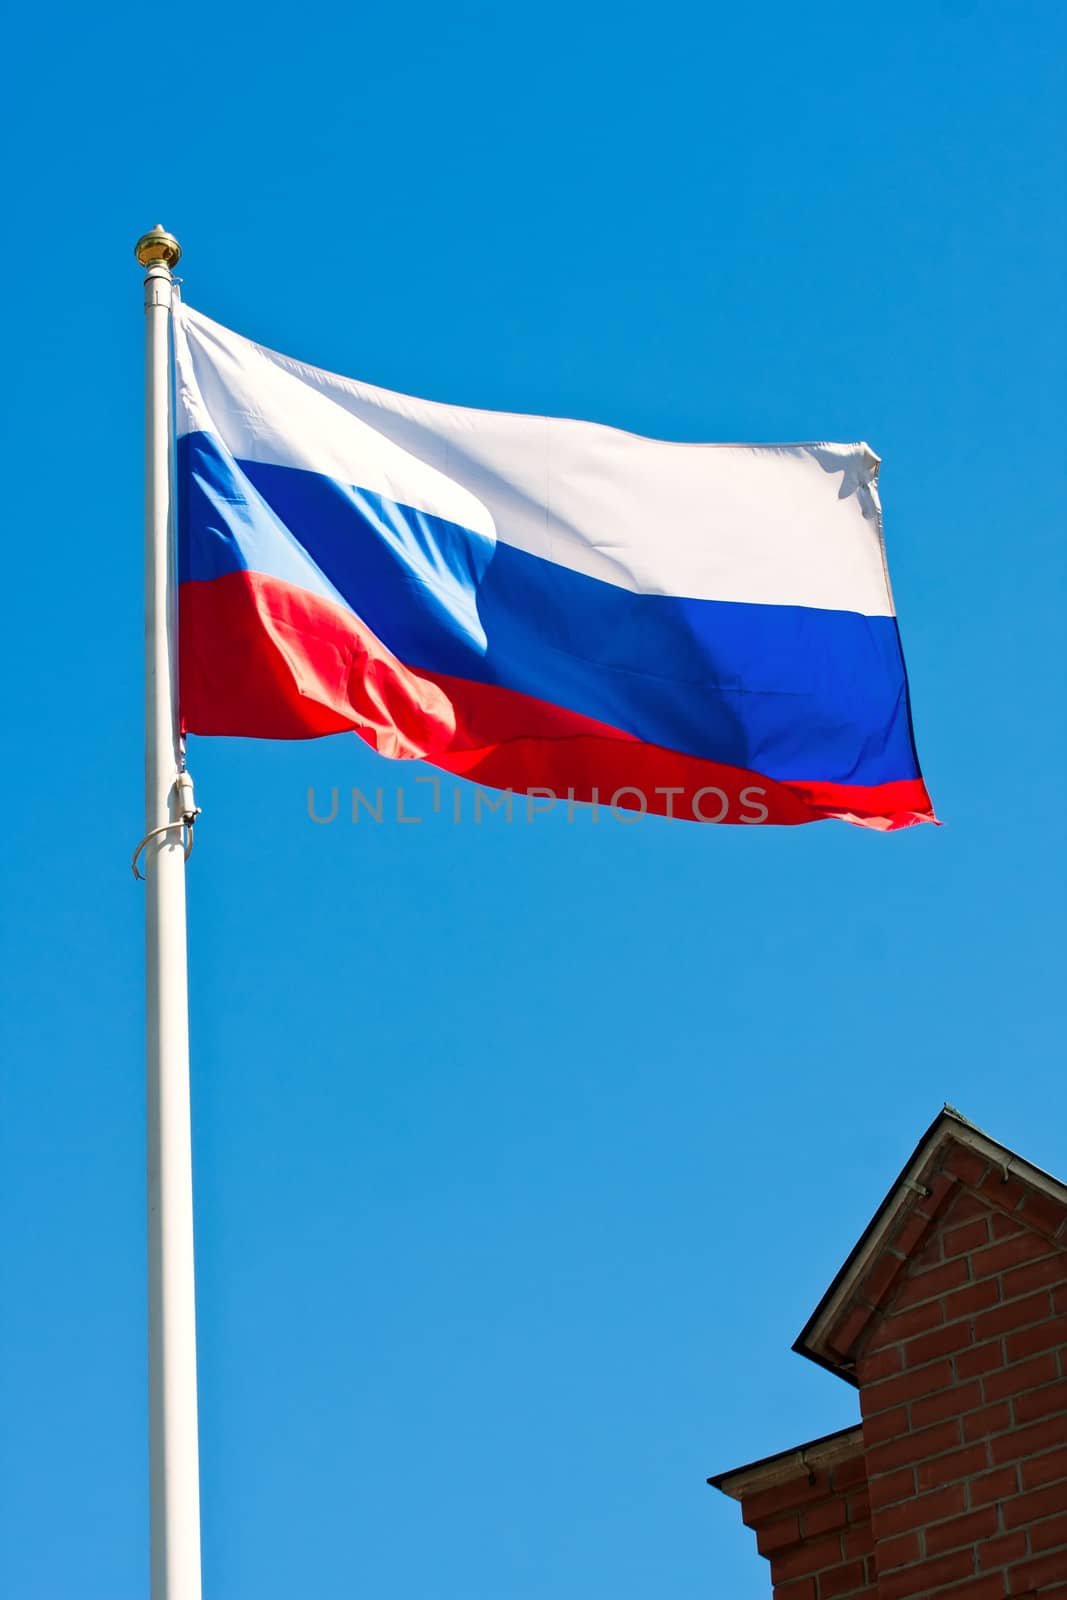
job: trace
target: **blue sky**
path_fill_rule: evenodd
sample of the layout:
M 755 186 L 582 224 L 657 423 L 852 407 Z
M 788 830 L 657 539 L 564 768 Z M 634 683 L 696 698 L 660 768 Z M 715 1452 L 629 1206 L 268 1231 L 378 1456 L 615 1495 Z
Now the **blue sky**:
M 855 1420 L 852 1391 L 788 1352 L 795 1335 L 922 1130 L 945 1099 L 1038 1163 L 1067 1172 L 1063 1077 L 1064 711 L 1064 12 L 1047 2 L 744 8 L 702 4 L 284 8 L 24 8 L 8 26 L 5 305 L 7 803 L 4 822 L 1 1410 L 0 1591 L 23 1600 L 136 1600 L 147 1588 L 141 893 L 127 870 L 141 815 L 141 289 L 131 245 L 160 219 L 181 237 L 186 297 L 202 311 L 279 350 L 395 388 L 470 405 L 577 415 L 676 439 L 867 438 L 881 454 L 888 544 L 925 774 L 946 826 L 882 837 L 832 824 L 777 831 L 577 820 L 313 824 L 306 793 L 403 783 L 410 811 L 430 793 L 347 737 L 294 746 L 197 740 L 189 753 L 204 814 L 189 876 L 205 1594 L 212 1600 L 588 1600 L 766 1600 L 768 1574 L 734 1508 L 703 1486 L 705 1475 Z

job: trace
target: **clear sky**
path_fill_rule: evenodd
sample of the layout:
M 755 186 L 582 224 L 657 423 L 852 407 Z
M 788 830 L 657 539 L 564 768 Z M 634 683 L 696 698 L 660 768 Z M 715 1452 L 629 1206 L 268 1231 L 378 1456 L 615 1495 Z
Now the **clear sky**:
M 496 4 L 76 6 L 23 6 L 7 24 L 5 322 L 3 1017 L 0 1593 L 21 1600 L 141 1600 L 147 1588 L 141 891 L 127 865 L 142 824 L 142 312 L 134 239 L 159 220 L 181 237 L 186 298 L 209 315 L 287 353 L 397 389 L 476 406 L 576 415 L 672 439 L 868 439 L 880 454 L 889 552 L 926 778 L 945 825 L 886 837 L 830 823 L 785 831 L 546 817 L 530 825 L 429 813 L 429 789 L 345 736 L 307 745 L 191 741 L 202 819 L 189 876 L 205 1594 L 212 1600 L 699 1600 L 767 1600 L 768 1573 L 734 1507 L 705 1487 L 704 1476 L 856 1420 L 854 1393 L 788 1347 L 924 1127 L 946 1099 L 1032 1160 L 1066 1174 L 1064 1024 L 1064 14 L 1054 1 L 733 6 L 581 0 Z M 344 821 L 349 789 L 380 784 L 426 818 L 416 825 Z M 307 792 L 336 786 L 343 816 L 329 827 L 308 820 Z

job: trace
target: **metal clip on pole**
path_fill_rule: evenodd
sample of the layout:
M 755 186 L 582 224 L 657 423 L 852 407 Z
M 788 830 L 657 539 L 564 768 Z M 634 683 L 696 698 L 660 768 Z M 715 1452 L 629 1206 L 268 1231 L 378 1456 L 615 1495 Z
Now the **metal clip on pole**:
M 175 785 L 179 803 L 180 814 L 179 818 L 150 830 L 137 845 L 131 863 L 133 874 L 138 881 L 144 881 L 144 875 L 139 871 L 138 863 L 140 855 L 151 839 L 174 829 L 184 829 L 184 860 L 188 860 L 192 852 L 194 823 L 202 811 L 195 803 L 193 780 L 188 772 L 184 770 L 178 774 Z

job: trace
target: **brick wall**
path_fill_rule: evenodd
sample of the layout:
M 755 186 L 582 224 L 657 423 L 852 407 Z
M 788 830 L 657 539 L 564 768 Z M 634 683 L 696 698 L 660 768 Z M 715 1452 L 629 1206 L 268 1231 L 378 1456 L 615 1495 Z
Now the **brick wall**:
M 994 1600 L 1032 1595 L 1067 1600 L 1067 1258 L 1060 1244 L 1067 1213 L 967 1149 L 954 1146 L 931 1181 L 923 1231 L 862 1341 L 856 1362 L 877 1563 L 879 1600 L 909 1600 L 933 1594 L 940 1600 Z
M 929 1161 L 912 1168 L 869 1229 L 855 1266 L 828 1291 L 826 1316 L 801 1348 L 858 1385 L 862 1426 L 714 1481 L 736 1500 L 771 1566 L 774 1600 L 1067 1600 L 1067 1190 L 1051 1181 L 1023 1181 L 1011 1167 L 1018 1160 L 983 1136 L 952 1138 L 956 1124 L 948 1120 L 948 1133 L 936 1124 Z
M 772 1486 L 743 1498 L 743 1520 L 756 1531 L 758 1550 L 770 1560 L 774 1600 L 876 1600 L 878 1593 L 872 1556 L 873 1542 L 861 1439 L 856 1442 L 851 1455 L 828 1466 L 807 1467 L 798 1463 L 794 1471 Z

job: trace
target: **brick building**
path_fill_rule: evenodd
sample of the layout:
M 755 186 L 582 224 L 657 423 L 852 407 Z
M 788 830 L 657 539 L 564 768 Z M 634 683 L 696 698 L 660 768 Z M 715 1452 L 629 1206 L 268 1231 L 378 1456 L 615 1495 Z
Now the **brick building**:
M 1025 1600 L 1067 1600 L 1067 1186 L 1013 1154 L 947 1107 L 927 1132 L 793 1347 L 858 1388 L 862 1423 L 708 1480 L 736 1502 L 770 1564 L 774 1600 Z

